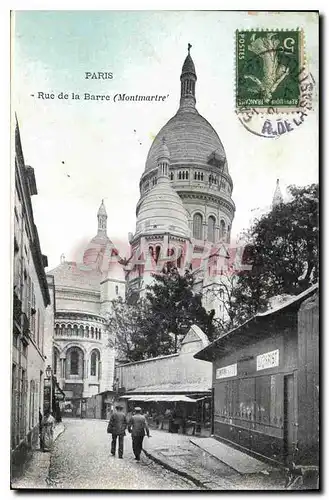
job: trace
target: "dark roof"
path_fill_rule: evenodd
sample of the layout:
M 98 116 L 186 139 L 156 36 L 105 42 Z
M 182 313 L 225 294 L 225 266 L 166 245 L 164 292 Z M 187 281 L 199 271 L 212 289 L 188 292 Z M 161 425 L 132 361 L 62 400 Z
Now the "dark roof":
M 255 326 L 261 324 L 270 319 L 276 320 L 283 311 L 288 311 L 289 309 L 299 307 L 301 301 L 302 301 L 317 291 L 319 284 L 315 284 L 300 294 L 290 298 L 285 302 L 262 313 L 258 313 L 242 324 L 216 339 L 206 347 L 195 354 L 193 358 L 209 361 L 213 360 L 215 352 L 224 354 L 229 352 L 237 346 L 242 347 L 250 343 L 249 333 L 251 333 L 254 341 L 258 341 L 258 338 L 266 336 L 268 332 L 267 328 L 263 328 L 258 332 L 254 329 L 251 331 L 249 326 Z
M 190 55 L 191 54 L 188 54 L 184 62 L 182 69 L 182 75 L 186 73 L 191 73 L 195 75 L 196 73 L 194 63 Z

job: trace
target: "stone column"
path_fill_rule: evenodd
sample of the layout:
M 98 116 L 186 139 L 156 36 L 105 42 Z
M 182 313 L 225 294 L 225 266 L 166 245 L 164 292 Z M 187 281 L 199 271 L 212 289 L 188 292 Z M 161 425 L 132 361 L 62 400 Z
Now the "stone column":
M 203 240 L 207 240 L 207 224 L 205 221 L 203 224 Z
M 66 358 L 64 357 L 60 357 L 60 382 L 61 388 L 63 388 L 65 384 L 65 380 L 66 376 L 65 370 Z

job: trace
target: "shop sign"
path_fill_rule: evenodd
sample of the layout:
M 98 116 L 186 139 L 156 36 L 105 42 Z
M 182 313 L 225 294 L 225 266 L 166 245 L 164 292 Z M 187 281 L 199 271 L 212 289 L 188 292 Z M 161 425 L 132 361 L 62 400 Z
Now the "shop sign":
M 219 368 L 216 371 L 216 379 L 220 379 L 229 377 L 233 377 L 237 375 L 237 365 L 236 363 L 234 364 Z
M 271 351 L 257 356 L 257 371 L 271 368 L 279 366 L 279 349 L 276 350 L 272 351 Z

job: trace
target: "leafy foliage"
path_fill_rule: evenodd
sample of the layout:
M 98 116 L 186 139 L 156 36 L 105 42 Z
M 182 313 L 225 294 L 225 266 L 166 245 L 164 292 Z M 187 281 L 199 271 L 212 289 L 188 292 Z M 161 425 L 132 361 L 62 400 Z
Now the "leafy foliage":
M 214 331 L 214 327 L 212 323 L 214 312 L 208 313 L 202 305 L 202 299 L 201 295 L 194 292 L 194 276 L 190 271 L 186 270 L 184 275 L 181 275 L 176 268 L 172 268 L 162 273 L 154 276 L 154 281 L 152 285 L 147 288 L 146 299 L 150 305 L 150 310 L 153 317 L 157 318 L 159 327 L 164 331 L 173 334 L 174 338 L 174 351 L 176 352 L 180 345 L 181 340 L 186 334 L 189 328 L 194 324 L 198 326 L 203 330 L 210 340 L 212 340 Z M 151 336 L 153 332 L 148 332 Z
M 136 361 L 173 353 L 177 351 L 183 338 L 192 324 L 197 324 L 208 336 L 211 341 L 214 330 L 212 322 L 214 313 L 207 313 L 201 302 L 201 295 L 193 293 L 194 280 L 193 275 L 188 271 L 182 277 L 176 269 L 171 269 L 153 277 L 155 282 L 147 288 L 146 299 L 136 301 L 133 305 L 129 305 L 120 298 L 112 301 L 112 310 L 109 316 L 107 328 L 110 334 L 115 335 L 116 339 L 117 359 L 121 361 Z
M 232 307 L 235 320 L 240 322 L 266 307 L 270 298 L 274 296 L 283 294 L 294 295 L 301 292 L 317 281 L 318 275 L 318 248 L 319 240 L 318 217 L 318 185 L 314 184 L 306 187 L 289 186 L 291 201 L 287 203 L 282 203 L 277 206 L 269 213 L 257 220 L 248 231 L 248 244 L 249 254 L 245 263 L 252 265 L 252 270 L 241 274 L 234 290 L 234 303 Z

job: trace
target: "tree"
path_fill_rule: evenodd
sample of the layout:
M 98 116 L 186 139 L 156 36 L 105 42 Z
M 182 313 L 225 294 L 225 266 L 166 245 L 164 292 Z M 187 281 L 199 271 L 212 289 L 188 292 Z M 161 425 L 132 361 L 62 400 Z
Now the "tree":
M 202 305 L 201 296 L 193 291 L 194 283 L 194 276 L 188 271 L 182 276 L 174 267 L 158 275 L 154 275 L 154 283 L 147 287 L 146 298 L 143 300 L 139 299 L 132 304 L 127 304 L 120 298 L 112 301 L 112 308 L 108 316 L 107 327 L 110 336 L 116 337 L 115 345 L 117 352 L 117 360 L 123 362 L 136 361 L 174 353 L 179 349 L 182 339 L 192 324 L 198 325 L 206 334 L 211 341 L 216 328 L 213 323 L 214 312 L 208 313 Z
M 154 321 L 145 325 L 144 334 L 148 337 L 152 338 L 155 327 L 166 335 L 172 334 L 174 338 L 173 352 L 177 352 L 182 339 L 186 334 L 191 325 L 195 324 L 203 330 L 211 341 L 213 338 L 214 328 L 213 321 L 214 311 L 208 313 L 202 305 L 202 299 L 201 295 L 194 292 L 194 276 L 190 271 L 186 270 L 182 276 L 175 267 L 163 271 L 161 274 L 154 275 L 154 280 L 153 284 L 147 287 L 146 300 L 149 304 L 151 317 Z
M 122 363 L 127 362 L 138 361 L 161 355 L 165 355 L 173 352 L 174 343 L 172 337 L 167 333 L 161 329 L 159 319 L 153 316 L 148 303 L 144 300 L 137 300 L 131 306 L 125 302 L 120 298 L 111 301 L 111 311 L 107 318 L 107 329 L 109 333 L 109 337 L 115 339 L 114 345 L 116 350 L 116 360 Z
M 133 306 L 126 304 L 120 296 L 119 298 L 111 301 L 111 311 L 107 318 L 107 329 L 109 333 L 109 336 L 115 339 L 114 345 L 117 352 L 116 355 L 117 361 L 126 362 L 142 359 L 139 355 L 141 340 L 141 335 L 140 331 L 144 316 L 143 304 L 138 302 Z
M 247 247 L 248 253 L 244 263 L 252 265 L 251 271 L 240 273 L 234 292 L 233 314 L 236 321 L 242 322 L 257 312 L 267 307 L 271 297 L 284 294 L 293 295 L 300 293 L 316 281 L 318 277 L 318 247 L 319 241 L 318 218 L 318 184 L 303 187 L 289 186 L 291 200 L 287 203 L 282 203 L 273 208 L 271 212 L 256 220 L 247 233 L 248 243 Z

